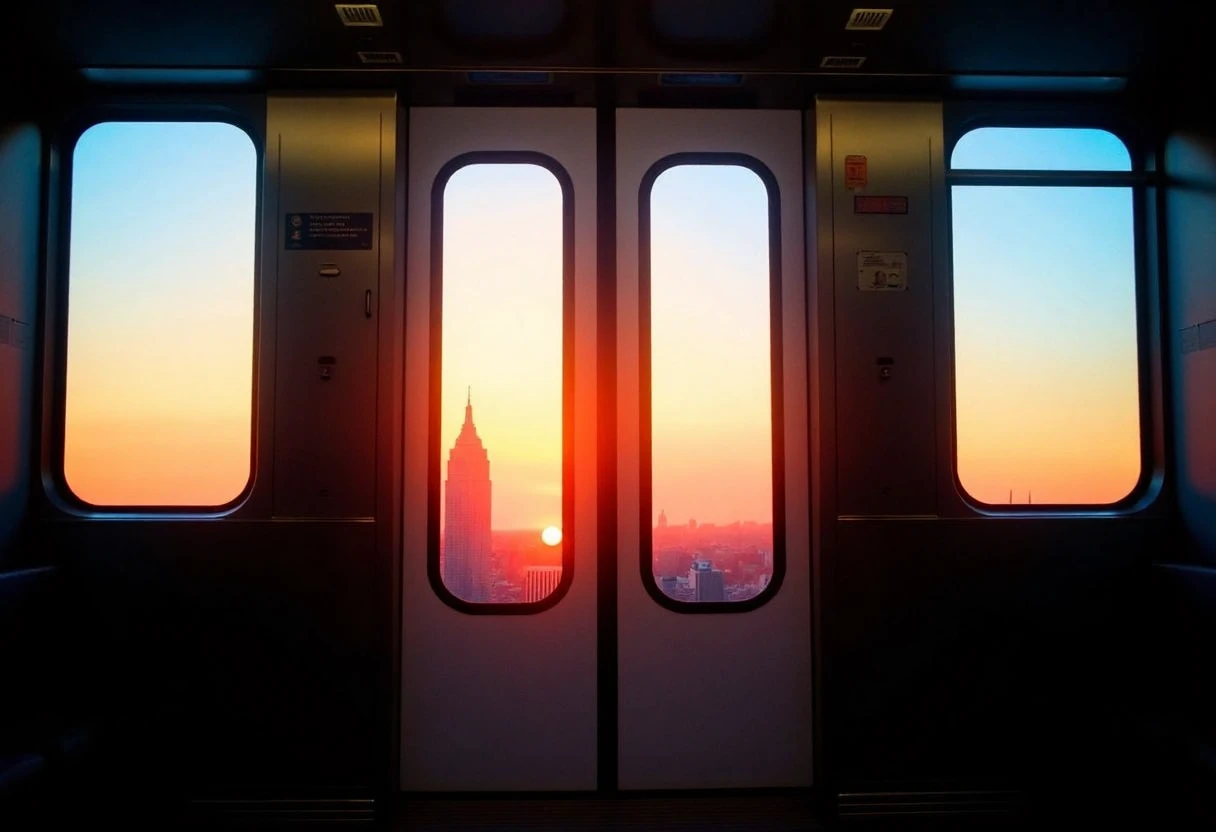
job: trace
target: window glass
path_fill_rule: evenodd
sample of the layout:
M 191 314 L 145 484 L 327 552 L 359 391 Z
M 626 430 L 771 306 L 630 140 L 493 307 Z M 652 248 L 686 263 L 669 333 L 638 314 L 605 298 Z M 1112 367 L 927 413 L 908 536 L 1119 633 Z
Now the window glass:
M 1069 185 L 1067 172 L 1040 186 L 953 186 L 953 229 L 957 467 L 960 484 L 971 497 L 985 504 L 1100 505 L 1118 502 L 1134 489 L 1141 474 L 1141 448 L 1133 195 L 1131 187 L 1090 187 Z M 1092 169 L 1110 156 L 1107 132 L 1048 130 L 1033 139 L 1040 148 L 1056 137 L 1065 153 L 1078 154 L 1088 141 L 1098 162 L 1077 166 Z M 989 147 L 968 134 L 971 155 L 1001 169 L 1012 167 L 1002 155 L 1004 137 Z
M 65 415 L 63 446 L 64 480 L 75 497 L 94 506 L 215 507 L 231 502 L 245 490 L 251 475 L 251 456 L 257 153 L 249 135 L 231 124 L 212 122 L 107 122 L 94 125 L 78 138 L 72 162 Z
M 649 195 L 650 421 L 652 568 L 657 588 L 675 601 L 745 601 L 762 593 L 772 579 L 774 562 L 772 341 L 771 320 L 770 203 L 765 182 L 749 167 L 724 164 L 690 164 L 673 166 L 657 175 Z
M 1126 146 L 1118 137 L 1106 130 L 1078 128 L 984 127 L 967 132 L 956 144 L 951 157 L 951 168 L 956 169 L 1078 171 L 1131 171 L 1131 158 Z
M 563 394 L 564 198 L 560 183 L 550 170 L 535 164 L 466 164 L 448 178 L 443 193 L 440 479 L 440 570 L 445 588 L 461 601 L 476 603 L 515 603 L 540 601 L 559 587 L 563 561 Z

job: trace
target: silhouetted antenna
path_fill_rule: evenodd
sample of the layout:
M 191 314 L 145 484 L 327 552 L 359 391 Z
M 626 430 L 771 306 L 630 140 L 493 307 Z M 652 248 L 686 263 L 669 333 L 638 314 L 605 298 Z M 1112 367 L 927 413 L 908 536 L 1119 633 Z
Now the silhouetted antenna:
M 1009 491 L 1009 504 L 1011 505 L 1013 504 L 1012 495 L 1012 488 L 1010 488 Z
M 1032 493 L 1029 489 L 1028 492 L 1028 504 L 1032 504 Z
M 471 384 L 467 389 L 467 395 L 466 406 L 471 406 Z

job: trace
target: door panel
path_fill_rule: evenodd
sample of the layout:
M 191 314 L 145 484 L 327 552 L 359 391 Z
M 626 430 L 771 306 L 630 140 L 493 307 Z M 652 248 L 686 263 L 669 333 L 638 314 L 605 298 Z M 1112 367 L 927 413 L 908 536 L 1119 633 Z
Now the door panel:
M 621 110 L 617 122 L 618 321 L 619 624 L 619 782 L 622 789 L 780 787 L 808 786 L 811 782 L 811 592 L 808 492 L 806 285 L 803 212 L 804 191 L 801 116 L 793 111 Z M 737 611 L 716 604 L 711 612 L 667 608 L 648 591 L 640 553 L 644 544 L 642 478 L 649 465 L 643 457 L 643 373 L 642 188 L 654 181 L 652 166 L 673 154 L 746 154 L 752 167 L 772 173 L 778 199 L 780 293 L 775 302 L 774 334 L 781 373 L 772 399 L 780 409 L 774 466 L 782 473 L 785 570 L 771 598 L 756 608 Z M 718 544 L 703 534 L 685 546 L 688 554 L 705 554 Z M 691 228 L 681 244 L 715 246 L 721 241 Z M 775 531 L 780 537 L 781 511 L 774 505 Z M 675 592 L 689 593 L 687 580 Z
M 401 787 L 408 790 L 590 790 L 596 787 L 597 652 L 596 647 L 596 216 L 595 113 L 589 109 L 418 109 L 410 113 L 406 337 Z M 573 396 L 565 453 L 573 459 L 563 487 L 574 487 L 564 545 L 573 547 L 572 578 L 567 591 L 550 608 L 523 614 L 491 612 L 441 598 L 443 577 L 428 571 L 428 526 L 438 515 L 440 496 L 433 468 L 433 373 L 440 372 L 434 337 L 432 224 L 441 170 L 464 153 L 506 151 L 544 154 L 569 177 L 566 210 L 573 210 L 573 293 L 565 326 L 568 396 Z M 493 478 L 504 469 L 508 449 L 493 443 L 493 413 L 477 409 L 477 387 L 471 393 L 477 427 L 490 463 L 491 497 L 505 499 Z M 449 475 L 449 448 L 443 447 L 441 477 Z M 527 206 L 504 204 L 499 209 L 506 216 Z M 448 402 L 435 421 L 450 418 Z M 491 246 L 491 240 L 477 239 L 472 245 Z

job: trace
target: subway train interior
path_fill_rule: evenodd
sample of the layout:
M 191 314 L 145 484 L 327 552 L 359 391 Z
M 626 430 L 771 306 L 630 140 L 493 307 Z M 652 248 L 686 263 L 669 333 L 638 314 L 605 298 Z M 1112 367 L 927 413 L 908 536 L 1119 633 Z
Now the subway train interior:
M 824 0 L 205 0 L 44 0 L 5 8 L 0 60 L 0 828 L 15 830 L 110 825 L 167 829 L 325 824 L 395 829 L 810 829 L 863 826 L 1216 828 L 1216 92 L 1209 30 L 1186 4 L 1075 0 L 893 0 L 882 9 Z

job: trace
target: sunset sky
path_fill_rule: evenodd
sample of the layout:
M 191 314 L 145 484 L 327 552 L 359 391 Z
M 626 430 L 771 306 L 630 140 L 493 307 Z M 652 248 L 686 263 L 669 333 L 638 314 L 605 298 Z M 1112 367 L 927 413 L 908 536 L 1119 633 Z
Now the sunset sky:
M 772 522 L 772 460 L 768 222 L 768 193 L 761 179 L 749 169 L 732 165 L 686 165 L 668 169 L 656 179 L 651 194 L 652 469 L 653 521 L 663 509 L 672 525 L 694 518 L 700 523 Z
M 96 124 L 81 136 L 73 155 L 64 469 L 67 483 L 75 495 L 89 504 L 217 506 L 236 498 L 249 481 L 250 463 L 257 163 L 254 145 L 241 129 L 222 123 L 108 123 Z
M 104 123 L 85 131 L 73 156 L 65 454 L 66 483 L 81 500 L 98 505 L 220 506 L 240 494 L 249 478 L 257 164 L 253 143 L 239 128 L 219 123 Z M 1132 489 L 1140 473 L 1132 194 L 1130 188 L 953 187 L 958 476 L 972 498 L 991 503 L 1023 502 L 1101 504 L 1118 500 Z M 772 521 L 768 195 L 759 177 L 741 166 L 699 165 L 671 168 L 657 178 L 651 194 L 653 508 L 674 523 Z M 494 529 L 537 529 L 562 523 L 562 191 L 552 173 L 535 165 L 479 164 L 454 173 L 445 188 L 441 435 L 442 473 L 463 417 L 466 389 L 471 386 L 476 424 L 491 461 Z M 1128 152 L 1113 135 L 1093 130 L 1026 131 L 988 128 L 963 137 L 951 160 L 954 168 L 1130 170 Z
M 1026 503 L 1031 492 L 1035 503 L 1103 504 L 1127 496 L 1140 476 L 1140 455 L 1132 193 L 1130 188 L 992 187 L 956 186 L 952 189 L 958 469 L 960 482 L 970 495 L 981 502 L 1007 504 L 1012 488 L 1014 503 Z M 953 168 L 1130 170 L 1128 151 L 1116 137 L 1102 131 L 987 128 L 962 138 L 952 156 Z
M 552 172 L 532 164 L 479 164 L 463 167 L 449 178 L 444 194 L 444 214 L 441 427 L 441 480 L 446 480 L 448 456 L 463 422 L 467 388 L 471 386 L 475 424 L 489 455 L 492 486 L 492 529 L 540 529 L 562 525 L 563 214 L 562 191 Z

